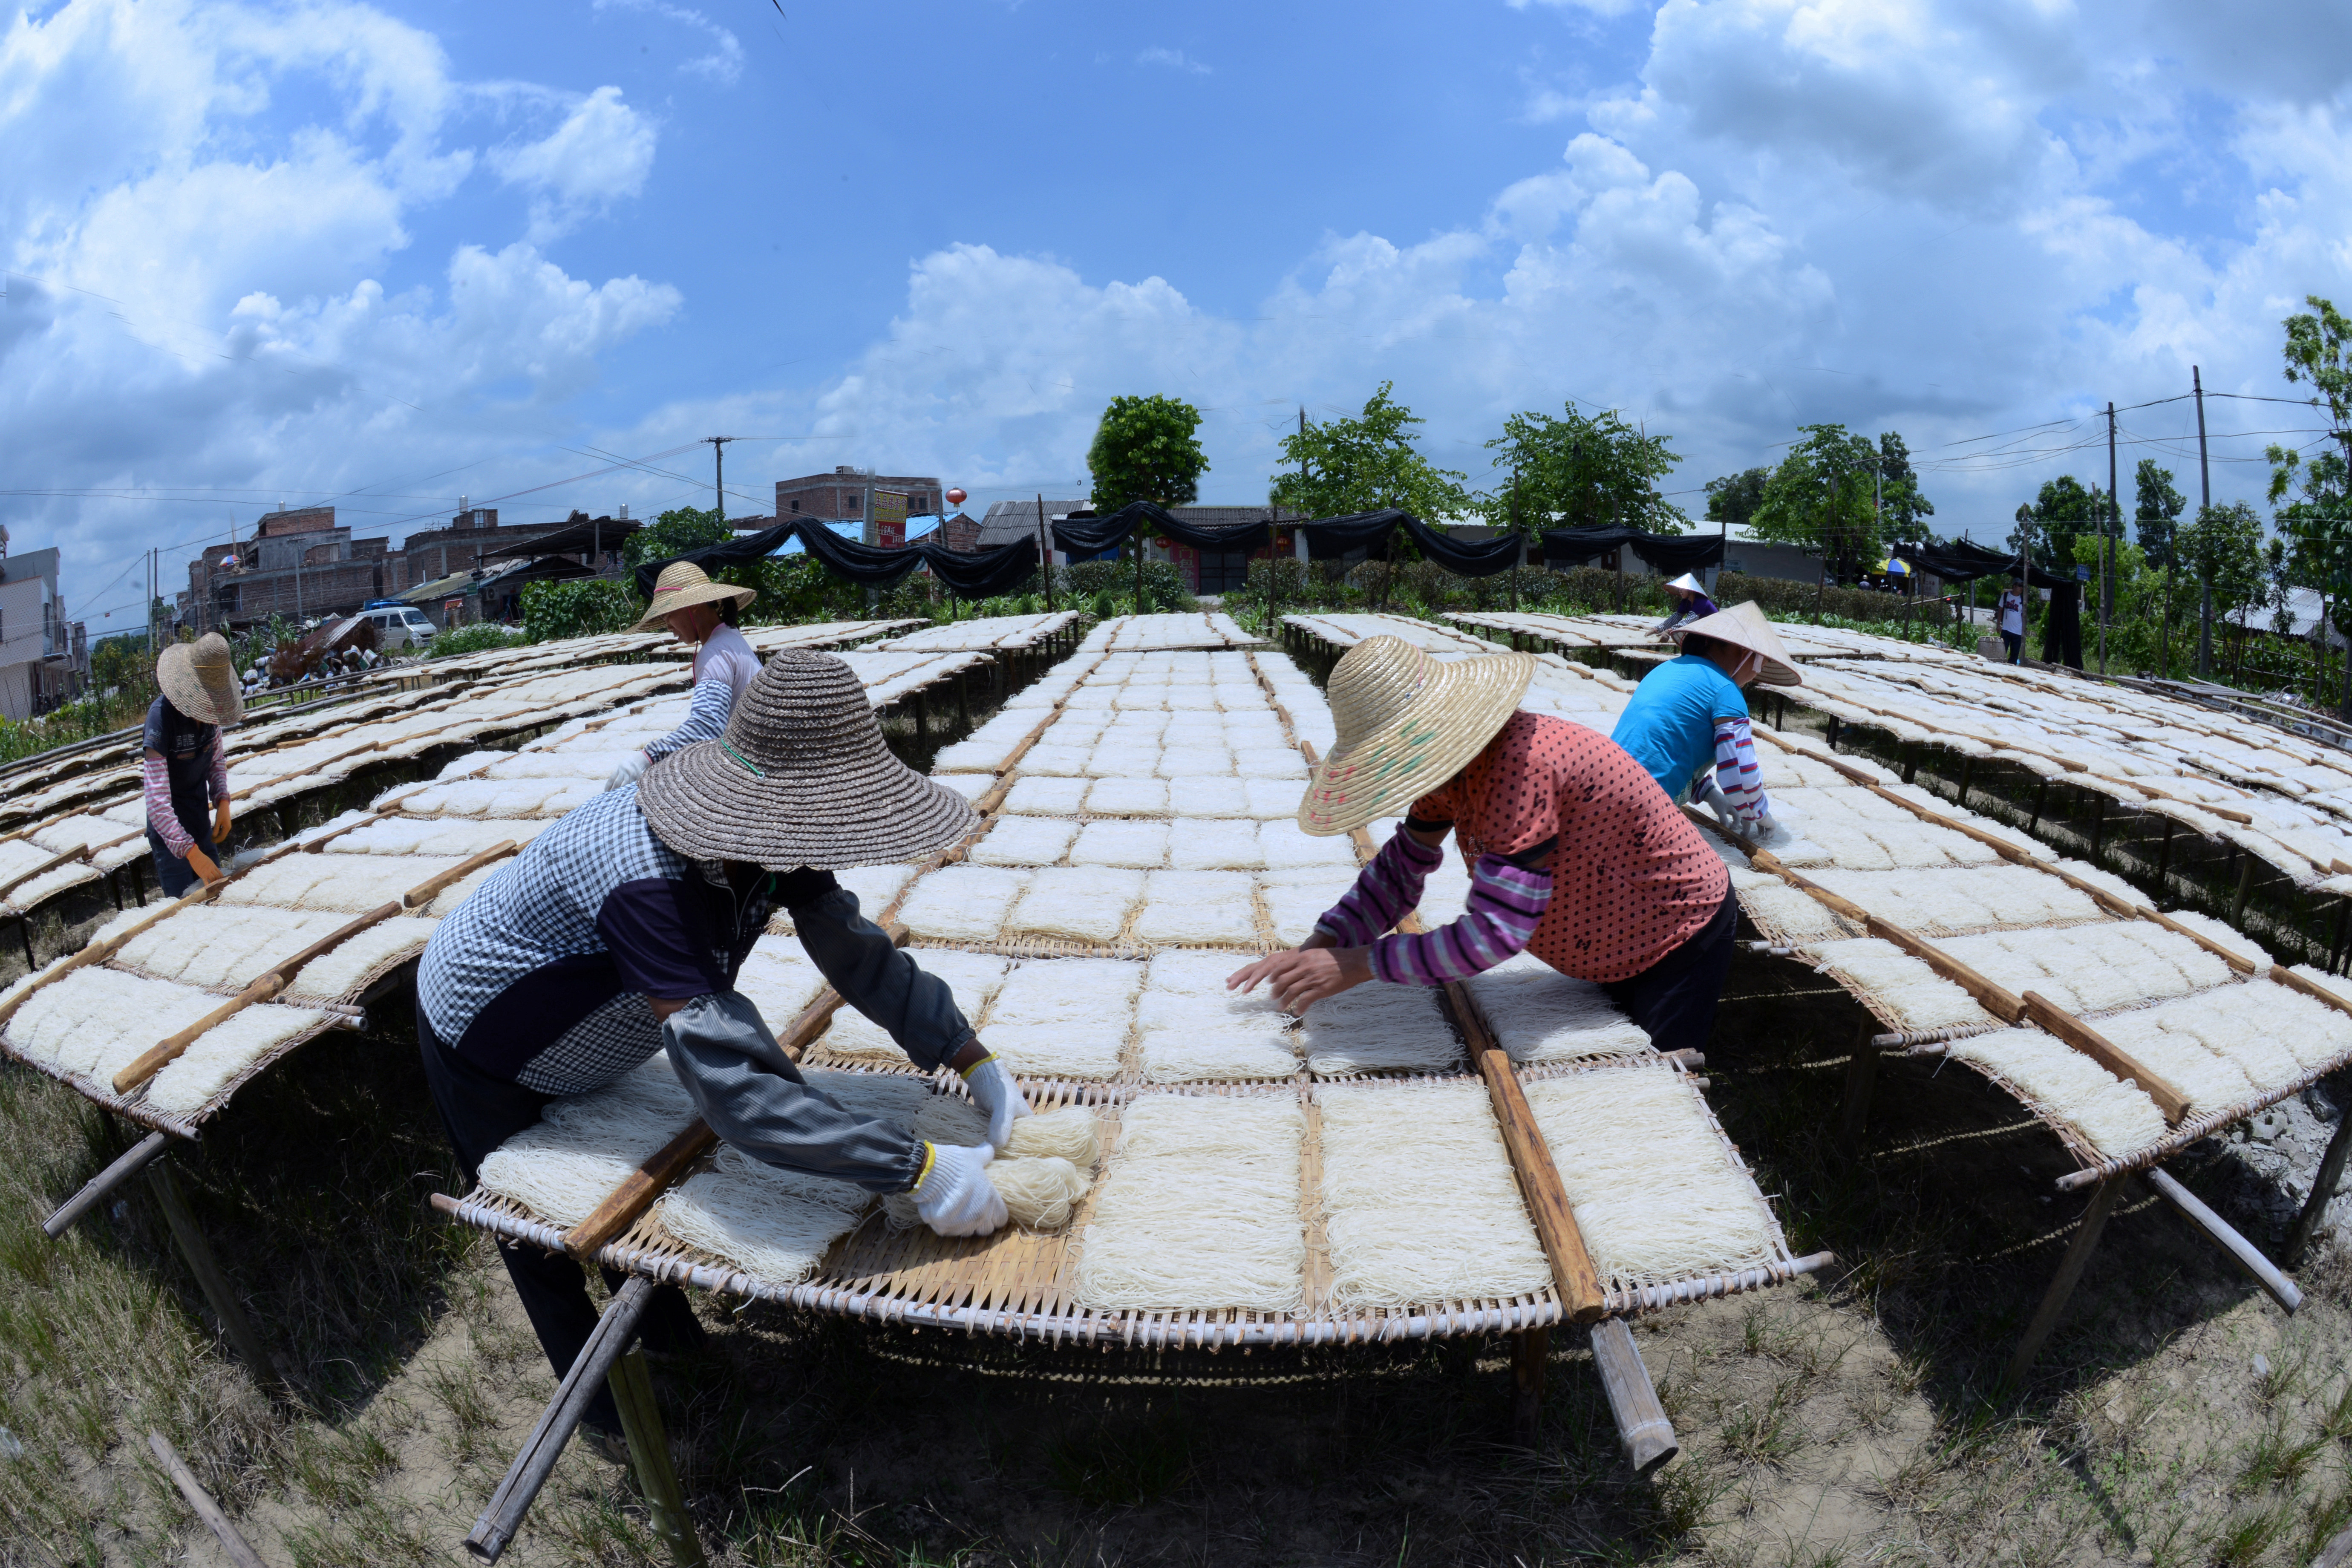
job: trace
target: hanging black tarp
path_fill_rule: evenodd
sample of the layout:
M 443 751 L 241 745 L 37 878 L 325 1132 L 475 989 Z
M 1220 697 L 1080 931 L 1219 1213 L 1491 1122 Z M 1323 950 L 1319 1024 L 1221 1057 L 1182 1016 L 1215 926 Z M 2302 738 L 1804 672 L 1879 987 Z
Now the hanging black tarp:
M 1517 535 L 1506 535 L 1485 541 L 1464 541 L 1454 538 L 1408 514 L 1400 514 L 1403 527 L 1425 557 L 1458 575 L 1479 578 L 1503 574 L 1524 560 L 1525 541 Z
M 993 596 L 1019 584 L 1036 568 L 1036 542 L 1026 538 L 987 552 L 966 553 L 952 551 L 934 536 L 898 549 L 872 546 L 844 537 L 814 519 L 799 519 L 662 560 L 647 562 L 635 570 L 638 595 L 649 600 L 660 571 L 674 561 L 690 562 L 707 572 L 746 564 L 773 553 L 797 536 L 809 554 L 832 574 L 857 584 L 884 589 L 894 587 L 915 570 L 926 565 L 953 595 L 969 599 Z
M 1312 520 L 1287 526 L 1307 538 L 1309 560 L 1339 560 L 1358 551 L 1366 551 L 1369 559 L 1386 560 L 1388 538 L 1409 515 L 1398 509 L 1382 509 L 1371 511 Z
M 2082 584 L 2076 580 L 2052 578 L 2048 608 L 2044 621 L 2042 658 L 2045 663 L 2066 665 L 2078 670 L 2084 668 L 2081 619 Z
M 943 544 L 926 539 L 918 546 L 935 578 L 959 599 L 974 600 L 1000 596 L 1018 587 L 1038 570 L 1038 542 L 1034 537 L 1024 537 L 991 550 L 967 553 L 950 550 Z
M 1901 559 L 1948 582 L 1971 582 L 1986 576 L 2001 577 L 2015 576 L 2019 559 L 2015 552 L 1996 552 L 1963 540 L 1937 545 L 1896 546 L 1894 552 Z M 2034 565 L 2028 572 L 2029 585 L 2042 589 L 2073 584 L 2074 578 L 2059 576 Z
M 756 561 L 782 548 L 801 528 L 797 521 L 786 521 L 772 528 L 689 551 L 675 556 L 641 563 L 635 571 L 635 590 L 641 598 L 650 600 L 660 569 L 681 560 L 699 566 L 708 573 Z
M 1075 516 L 1050 523 L 1055 546 L 1074 558 L 1095 557 L 1123 543 L 1138 527 L 1146 524 L 1174 543 L 1211 552 L 1253 552 L 1269 544 L 1273 532 L 1269 522 L 1209 529 L 1183 521 L 1152 502 L 1133 501 L 1112 514 Z
M 1545 564 L 1555 569 L 1580 564 L 1629 545 L 1637 557 L 1661 574 L 1672 576 L 1719 565 L 1724 558 L 1724 537 L 1719 533 L 1681 535 L 1652 533 L 1624 525 L 1544 531 L 1543 534 Z

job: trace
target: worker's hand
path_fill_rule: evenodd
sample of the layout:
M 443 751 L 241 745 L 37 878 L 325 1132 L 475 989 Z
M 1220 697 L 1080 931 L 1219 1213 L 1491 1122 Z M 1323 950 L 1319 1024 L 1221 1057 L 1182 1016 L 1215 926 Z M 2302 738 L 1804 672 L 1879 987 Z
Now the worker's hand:
M 1736 821 L 1735 811 L 1714 773 L 1710 771 L 1694 789 L 1694 803 L 1703 804 L 1713 809 L 1719 821 L 1727 825 L 1733 825 Z
M 1795 835 L 1768 810 L 1759 817 L 1749 836 L 1759 845 L 1767 848 L 1794 840 Z
M 961 1072 L 975 1104 L 989 1116 L 989 1141 L 994 1151 L 1003 1152 L 1017 1119 L 1033 1113 L 1010 1074 L 999 1059 L 991 1053 Z
M 929 1167 L 912 1192 L 919 1217 L 938 1234 L 950 1237 L 986 1235 L 1003 1226 L 1008 1220 L 1007 1207 L 989 1179 L 985 1168 L 995 1153 L 992 1149 L 929 1143 Z
M 633 753 L 615 769 L 604 787 L 606 792 L 635 784 L 651 765 L 650 760 L 643 751 Z
M 215 803 L 213 829 L 213 837 L 216 847 L 226 850 L 232 824 L 231 803 L 225 799 Z
M 1226 982 L 1227 989 L 1249 993 L 1262 982 L 1267 984 L 1276 1006 L 1288 1014 L 1301 1015 L 1314 1003 L 1373 979 L 1369 949 L 1325 944 L 1271 954 L 1233 973 Z
M 216 863 L 201 849 L 192 845 L 185 857 L 189 865 L 208 886 L 217 883 L 223 879 L 223 874 Z

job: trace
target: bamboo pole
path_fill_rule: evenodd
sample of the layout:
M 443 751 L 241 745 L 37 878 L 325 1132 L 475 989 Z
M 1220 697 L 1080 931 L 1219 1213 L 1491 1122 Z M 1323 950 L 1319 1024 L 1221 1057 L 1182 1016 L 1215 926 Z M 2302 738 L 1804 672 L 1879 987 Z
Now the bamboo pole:
M 159 1430 L 150 1432 L 149 1446 L 192 1510 L 214 1535 L 236 1568 L 268 1568 L 266 1564 L 202 1486 L 172 1444 Z
M 2177 1126 L 2187 1118 L 2189 1103 L 2184 1093 L 2074 1015 L 2051 1004 L 2036 991 L 2024 992 L 2026 1017 L 2050 1034 L 2092 1059 L 2115 1077 L 2139 1089 L 2156 1103 L 2168 1126 Z
M 2162 1168 L 2152 1166 L 2142 1173 L 2163 1198 L 2189 1218 L 2205 1236 L 2240 1265 L 2283 1310 L 2292 1315 L 2303 1304 L 2300 1290 L 2246 1238 Z
M 88 859 L 92 854 L 93 846 L 84 845 L 71 850 L 58 852 L 38 865 L 0 884 L 0 898 L 5 898 L 17 888 L 39 878 L 70 862 Z
M 647 1503 L 652 1533 L 665 1544 L 677 1568 L 704 1568 L 707 1560 L 688 1512 L 670 1454 L 643 1352 L 631 1349 L 619 1358 L 607 1375 L 607 1384 L 614 1395 L 632 1463 Z
M 2340 1183 L 2347 1157 L 2352 1154 L 2352 1115 L 2340 1115 L 2336 1131 L 2322 1159 L 2310 1193 L 2293 1226 L 2282 1255 L 2285 1267 L 2298 1267 Z
M 254 1376 L 267 1386 L 279 1382 L 277 1367 L 226 1279 L 179 1190 L 168 1159 L 150 1166 L 151 1181 L 173 1237 L 220 1324 L 221 1329 Z

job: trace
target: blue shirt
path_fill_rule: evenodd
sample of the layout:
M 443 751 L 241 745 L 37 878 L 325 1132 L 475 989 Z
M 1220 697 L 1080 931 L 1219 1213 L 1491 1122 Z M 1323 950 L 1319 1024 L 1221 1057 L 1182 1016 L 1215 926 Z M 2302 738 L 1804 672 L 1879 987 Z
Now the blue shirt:
M 1715 764 L 1715 720 L 1749 716 L 1744 694 L 1716 662 L 1695 654 L 1684 654 L 1656 668 L 1642 680 L 1614 728 L 1612 738 L 1643 767 L 1673 800 L 1684 799 L 1695 775 Z

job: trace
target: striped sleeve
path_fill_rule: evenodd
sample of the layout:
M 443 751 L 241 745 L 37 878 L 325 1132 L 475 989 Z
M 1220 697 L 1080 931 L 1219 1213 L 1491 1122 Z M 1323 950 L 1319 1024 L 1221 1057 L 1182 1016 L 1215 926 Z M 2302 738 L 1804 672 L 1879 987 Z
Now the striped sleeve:
M 1501 856 L 1486 855 L 1475 864 L 1463 917 L 1423 934 L 1389 936 L 1371 944 L 1370 963 L 1376 976 L 1389 983 L 1433 986 L 1468 978 L 1510 959 L 1527 947 L 1549 904 L 1553 886 L 1548 860 L 1531 869 Z
M 150 752 L 142 759 L 143 797 L 148 825 L 175 857 L 184 857 L 192 846 L 192 838 L 180 823 L 173 809 L 167 762 L 159 754 Z
M 1750 720 L 1745 717 L 1718 717 L 1715 721 L 1716 781 L 1738 818 L 1752 823 L 1769 812 L 1769 802 L 1760 780 L 1760 771 L 1754 753 Z
M 1318 921 L 1316 929 L 1337 939 L 1344 946 L 1362 946 L 1371 943 L 1419 904 L 1427 873 L 1443 862 L 1443 850 L 1420 844 L 1406 829 L 1399 827 L 1370 863 L 1364 867 L 1349 892 Z
M 217 730 L 213 738 L 207 778 L 210 798 L 215 804 L 227 801 L 230 795 L 225 738 Z
M 722 672 L 698 681 L 694 687 L 688 718 L 676 731 L 645 747 L 648 760 L 655 760 L 694 742 L 721 738 L 734 702 L 734 688 Z

